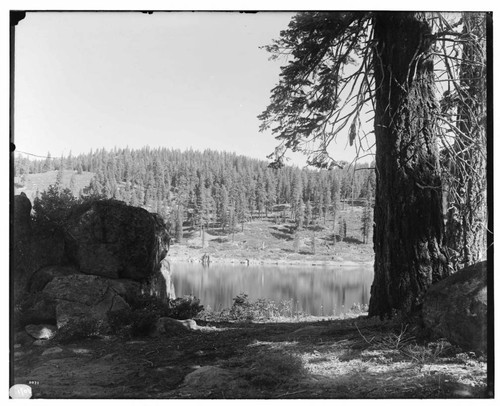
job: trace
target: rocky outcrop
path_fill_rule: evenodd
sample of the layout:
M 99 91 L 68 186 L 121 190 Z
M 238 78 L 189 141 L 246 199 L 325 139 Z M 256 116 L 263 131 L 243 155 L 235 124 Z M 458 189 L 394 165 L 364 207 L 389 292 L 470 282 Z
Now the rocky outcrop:
M 110 278 L 125 278 L 143 282 L 149 280 L 157 270 L 159 263 L 166 255 L 168 248 L 169 237 L 161 220 L 144 209 L 129 206 L 119 201 L 95 201 L 78 207 L 69 217 L 66 229 L 68 240 L 67 249 L 71 257 L 82 273 Z
M 18 297 L 27 288 L 27 284 L 33 274 L 41 268 L 51 265 L 58 265 L 67 263 L 65 256 L 65 239 L 63 231 L 56 228 L 48 230 L 39 230 L 33 226 L 31 218 L 31 202 L 23 192 L 21 194 L 14 197 L 13 224 L 14 237 L 12 242 L 13 250 L 13 271 L 12 275 L 14 280 L 15 290 Z
M 183 320 L 179 320 L 167 317 L 161 317 L 156 322 L 153 334 L 154 336 L 162 334 L 175 334 L 179 332 L 186 331 L 190 331 L 197 330 L 198 326 L 194 320 L 190 319 Z
M 45 340 L 52 339 L 56 334 L 57 330 L 56 326 L 44 324 L 42 325 L 34 325 L 30 324 L 25 327 L 25 331 L 32 337 L 36 339 L 41 339 Z
M 31 220 L 30 218 L 32 206 L 30 201 L 24 192 L 20 193 L 22 194 L 14 196 L 13 216 L 14 226 L 14 232 L 17 237 L 22 235 L 26 235 L 31 233 Z
M 109 313 L 121 310 L 129 309 L 129 306 L 124 298 L 120 294 L 127 295 L 127 288 L 115 290 L 112 282 L 108 279 L 93 275 L 80 275 L 67 276 L 57 277 L 47 284 L 43 291 L 44 295 L 56 303 L 55 310 L 55 315 L 58 329 L 67 325 L 76 325 L 91 322 L 105 324 Z
M 175 288 L 173 283 L 171 267 L 170 262 L 166 258 L 161 261 L 160 266 L 160 271 L 162 276 L 163 277 L 159 279 L 163 282 L 164 280 L 164 285 L 166 289 L 165 293 L 167 298 L 172 299 L 170 300 L 176 299 Z
M 30 253 L 31 245 L 31 202 L 23 192 L 21 194 L 14 197 L 11 223 L 13 231 L 12 252 L 13 253 L 12 260 L 13 272 L 12 274 L 14 283 L 15 293 L 21 292 L 24 288 L 31 270 L 31 257 Z
M 166 265 L 163 261 L 169 249 L 169 236 L 162 218 L 143 209 L 129 206 L 121 202 L 110 200 L 93 201 L 76 206 L 69 211 L 62 226 L 46 224 L 42 227 L 34 226 L 30 216 L 31 204 L 26 195 L 22 194 L 14 198 L 14 262 L 15 297 L 23 306 L 21 326 L 28 324 L 55 323 L 58 328 L 90 322 L 105 324 L 110 312 L 129 309 L 129 303 L 134 302 L 142 293 L 149 292 L 165 300 L 169 290 L 163 275 Z
M 431 286 L 423 300 L 423 320 L 425 327 L 429 329 L 435 338 L 442 337 L 447 338 L 450 342 L 459 346 L 466 350 L 485 352 L 487 348 L 487 265 L 485 261 L 466 268 Z
M 248 384 L 233 372 L 216 366 L 203 366 L 185 376 L 181 391 L 182 392 L 198 393 L 201 392 L 205 393 L 212 390 L 218 390 L 233 391 Z
M 71 265 L 67 266 L 62 266 L 56 265 L 42 268 L 33 274 L 28 282 L 28 290 L 33 293 L 40 292 L 44 289 L 46 285 L 56 277 L 68 276 L 79 273 L 78 269 L 74 266 Z

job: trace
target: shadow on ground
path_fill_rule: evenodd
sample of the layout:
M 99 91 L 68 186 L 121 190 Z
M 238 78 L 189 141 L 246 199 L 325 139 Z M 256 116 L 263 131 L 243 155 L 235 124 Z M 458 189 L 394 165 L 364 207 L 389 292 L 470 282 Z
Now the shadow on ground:
M 34 398 L 194 398 L 246 398 L 259 399 L 282 398 L 474 398 L 486 396 L 486 361 L 478 356 L 464 356 L 460 349 L 443 342 L 426 344 L 417 342 L 412 331 L 394 322 L 382 322 L 362 317 L 322 321 L 289 321 L 233 323 L 229 322 L 199 322 L 199 330 L 177 334 L 129 339 L 110 337 L 84 340 L 67 344 L 52 342 L 40 347 L 32 346 L 16 350 L 14 368 L 15 383 L 39 382 L 33 388 Z

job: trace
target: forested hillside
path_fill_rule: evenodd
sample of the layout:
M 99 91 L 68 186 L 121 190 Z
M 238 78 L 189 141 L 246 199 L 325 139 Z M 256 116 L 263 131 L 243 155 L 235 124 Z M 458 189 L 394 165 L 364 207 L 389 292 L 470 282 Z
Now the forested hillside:
M 297 222 L 299 226 L 308 226 L 327 217 L 334 218 L 340 202 L 347 200 L 366 199 L 372 197 L 375 177 L 371 165 L 365 164 L 319 171 L 288 166 L 278 169 L 268 168 L 268 162 L 224 152 L 162 149 L 152 149 L 147 147 L 139 150 L 117 149 L 110 151 L 103 149 L 76 156 L 53 158 L 48 154 L 46 159 L 36 160 L 23 157 L 16 158 L 15 173 L 17 186 L 25 185 L 29 179 L 44 173 L 55 173 L 55 181 L 71 190 L 74 195 L 99 195 L 120 200 L 135 206 L 140 206 L 163 216 L 176 231 L 183 224 L 198 228 L 202 226 L 211 227 L 234 228 L 237 224 L 243 228 L 245 223 L 257 217 L 268 216 L 270 212 Z M 88 173 L 95 174 L 88 185 L 82 186 L 81 178 L 89 179 Z M 40 194 L 47 185 L 40 181 Z

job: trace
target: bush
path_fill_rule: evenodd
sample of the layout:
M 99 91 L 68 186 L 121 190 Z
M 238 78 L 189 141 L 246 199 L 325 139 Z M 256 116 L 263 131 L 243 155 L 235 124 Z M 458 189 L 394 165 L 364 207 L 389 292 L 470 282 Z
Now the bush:
M 286 318 L 304 316 L 304 314 L 293 309 L 293 299 L 282 300 L 278 303 L 269 299 L 258 299 L 254 302 L 249 301 L 247 294 L 242 293 L 233 299 L 233 305 L 228 309 L 224 309 L 218 312 L 213 311 L 210 309 L 204 310 L 199 316 L 206 321 L 262 321 L 274 319 L 282 317 Z
M 170 301 L 170 307 L 167 315 L 172 318 L 181 320 L 190 319 L 195 317 L 203 311 L 204 307 L 200 304 L 200 300 L 193 296 L 186 296 L 182 298 L 178 298 Z

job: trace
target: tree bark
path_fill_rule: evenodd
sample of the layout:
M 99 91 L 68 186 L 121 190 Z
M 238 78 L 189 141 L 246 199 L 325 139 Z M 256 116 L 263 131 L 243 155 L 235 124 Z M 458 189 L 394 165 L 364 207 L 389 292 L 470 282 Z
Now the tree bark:
M 369 307 L 369 316 L 390 317 L 395 310 L 407 315 L 419 308 L 421 297 L 430 285 L 448 275 L 447 259 L 443 248 L 444 224 L 442 209 L 442 189 L 435 131 L 435 111 L 437 107 L 434 97 L 433 64 L 430 52 L 431 43 L 428 37 L 430 30 L 428 24 L 415 13 L 381 13 L 374 15 L 374 73 L 376 84 L 375 100 L 376 173 L 377 178 L 374 217 L 375 272 Z
M 486 128 L 485 124 L 486 108 L 486 76 L 485 72 L 486 64 L 486 46 L 485 39 L 486 23 L 484 13 L 464 13 L 463 17 L 464 25 L 464 35 L 472 35 L 476 41 L 465 41 L 464 45 L 460 75 L 460 86 L 458 92 L 457 123 L 460 133 L 456 137 L 452 156 L 448 157 L 449 175 L 448 186 L 449 190 L 446 232 L 447 244 L 451 251 L 452 262 L 456 270 L 486 260 L 487 211 L 486 188 Z

